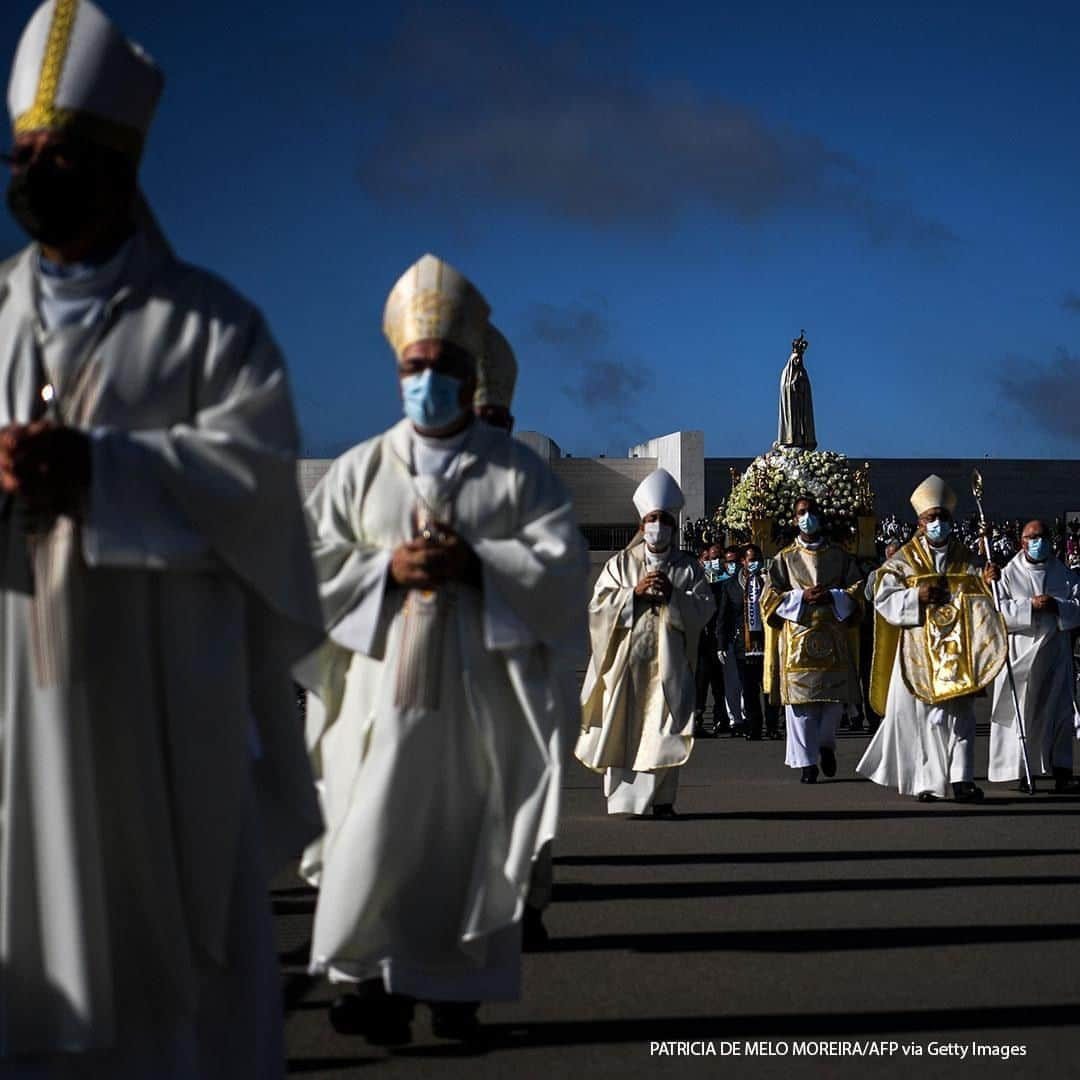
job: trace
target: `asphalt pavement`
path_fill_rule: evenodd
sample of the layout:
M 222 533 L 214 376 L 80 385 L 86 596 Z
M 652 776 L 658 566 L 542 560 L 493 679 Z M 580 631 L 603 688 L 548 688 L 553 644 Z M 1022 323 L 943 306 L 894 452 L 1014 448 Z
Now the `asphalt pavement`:
M 916 803 L 853 775 L 867 735 L 840 735 L 837 778 L 809 786 L 783 765 L 782 741 L 700 740 L 682 776 L 675 822 L 606 817 L 598 777 L 575 764 L 566 772 L 564 821 L 555 852 L 556 891 L 546 919 L 551 935 L 549 950 L 524 957 L 524 994 L 520 1003 L 483 1005 L 484 1041 L 470 1047 L 434 1038 L 426 1008 L 418 1008 L 412 1045 L 388 1051 L 333 1032 L 326 1017 L 332 988 L 304 973 L 315 894 L 289 875 L 278 879 L 273 897 L 287 1011 L 286 1032 L 290 1076 L 466 1078 L 727 1076 L 732 1077 L 1080 1077 L 1080 797 L 1018 794 L 1010 785 L 980 783 L 988 794 L 984 804 Z M 980 725 L 977 776 L 986 777 L 986 723 Z

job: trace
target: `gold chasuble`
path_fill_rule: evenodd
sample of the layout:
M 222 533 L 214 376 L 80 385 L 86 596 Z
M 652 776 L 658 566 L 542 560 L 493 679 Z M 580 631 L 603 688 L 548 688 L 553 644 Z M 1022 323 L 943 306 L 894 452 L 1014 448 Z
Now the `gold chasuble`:
M 1004 620 L 995 608 L 993 599 L 967 548 L 955 540 L 949 541 L 944 576 L 936 570 L 927 547 L 917 535 L 880 568 L 876 581 L 878 590 L 887 578 L 907 588 L 917 588 L 925 582 L 940 583 L 943 577 L 950 594 L 949 603 L 925 606 L 922 624 L 912 627 L 895 627 L 876 612 L 870 695 L 870 706 L 883 716 L 898 647 L 900 655 L 900 673 L 911 695 L 930 705 L 977 692 L 992 682 L 1005 662 L 1008 646 Z
M 780 551 L 770 566 L 767 585 L 761 601 L 766 637 L 763 684 L 773 703 L 792 705 L 825 702 L 857 703 L 860 699 L 858 671 L 858 626 L 863 601 L 861 576 L 853 558 L 837 544 L 825 543 L 813 549 L 797 542 Z M 806 590 L 818 584 L 845 592 L 854 606 L 854 613 L 841 623 L 832 603 L 804 605 L 797 621 L 783 618 L 776 611 L 792 589 Z

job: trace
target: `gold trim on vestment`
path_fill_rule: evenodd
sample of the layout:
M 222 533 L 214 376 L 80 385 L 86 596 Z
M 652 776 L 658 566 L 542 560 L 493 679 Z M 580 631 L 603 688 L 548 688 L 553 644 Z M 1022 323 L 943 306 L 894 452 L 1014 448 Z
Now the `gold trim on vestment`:
M 829 588 L 840 588 L 851 597 L 855 608 L 853 615 L 843 622 L 837 621 L 831 604 L 807 608 L 798 623 L 775 616 L 783 597 L 776 590 L 769 579 L 761 601 L 765 632 L 763 688 L 772 704 L 786 704 L 792 701 L 847 701 L 854 689 L 850 684 L 857 681 L 859 642 L 858 624 L 863 610 L 862 581 L 846 586 L 839 582 Z M 850 560 L 839 546 L 827 543 L 813 550 L 796 543 L 785 548 L 774 558 L 786 568 L 789 588 L 808 589 L 817 583 L 817 568 L 809 578 L 801 577 L 798 560 L 790 556 L 805 556 L 816 564 L 819 557 L 834 549 Z
M 14 119 L 14 135 L 18 136 L 38 131 L 61 131 L 70 132 L 93 143 L 113 149 L 137 162 L 142 153 L 143 135 L 137 129 L 80 109 L 57 107 L 56 100 L 65 64 L 70 48 L 79 0 L 56 0 L 34 100 L 30 108 Z
M 876 712 L 884 716 L 897 651 L 899 647 L 901 677 L 913 696 L 930 705 L 973 694 L 991 683 L 1004 664 L 1008 646 L 1003 617 L 996 611 L 991 594 L 981 576 L 968 570 L 967 556 L 960 544 L 951 545 L 945 574 L 938 573 L 916 537 L 878 571 L 876 592 L 887 574 L 899 579 L 905 588 L 918 588 L 922 583 L 944 581 L 953 599 L 945 605 L 924 605 L 924 618 L 920 627 L 896 628 L 875 612 L 875 634 L 869 703 Z
M 50 26 L 34 101 L 29 113 L 45 115 L 53 111 L 64 66 L 70 46 L 79 0 L 56 0 Z

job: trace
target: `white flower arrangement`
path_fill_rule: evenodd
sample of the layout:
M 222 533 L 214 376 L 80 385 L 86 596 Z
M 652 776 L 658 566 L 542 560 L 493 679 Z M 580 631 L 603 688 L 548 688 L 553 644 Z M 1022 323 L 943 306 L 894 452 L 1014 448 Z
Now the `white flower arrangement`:
M 755 459 L 739 479 L 724 505 L 717 508 L 713 518 L 735 533 L 749 534 L 753 519 L 770 519 L 780 528 L 792 524 L 793 501 L 801 494 L 812 494 L 817 500 L 826 527 L 851 526 L 857 516 L 873 514 L 873 497 L 866 477 L 856 475 L 846 456 L 838 452 L 825 450 L 809 451 L 794 447 L 774 447 L 771 451 Z

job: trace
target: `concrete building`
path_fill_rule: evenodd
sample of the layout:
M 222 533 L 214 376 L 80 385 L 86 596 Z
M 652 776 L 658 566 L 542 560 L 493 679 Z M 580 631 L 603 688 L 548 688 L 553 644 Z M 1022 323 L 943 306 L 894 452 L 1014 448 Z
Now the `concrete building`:
M 694 520 L 708 515 L 730 490 L 730 470 L 745 471 L 752 458 L 705 458 L 703 431 L 688 431 L 659 436 L 629 449 L 625 458 L 580 458 L 564 454 L 558 444 L 542 433 L 525 431 L 514 436 L 546 460 L 570 491 L 588 544 L 595 572 L 611 554 L 627 544 L 638 526 L 631 496 L 640 482 L 659 466 L 667 469 L 682 486 L 687 501 L 682 520 Z M 913 518 L 908 498 L 915 486 L 931 472 L 942 476 L 959 493 L 958 516 L 976 509 L 970 490 L 971 468 L 979 467 L 985 482 L 984 508 L 989 515 L 1000 518 L 1033 517 L 1056 518 L 1080 509 L 1080 460 L 959 459 L 868 459 L 849 453 L 850 462 L 857 465 L 869 460 L 878 516 L 895 514 L 905 521 Z M 310 459 L 299 462 L 299 482 L 305 496 L 331 464 L 328 460 Z

